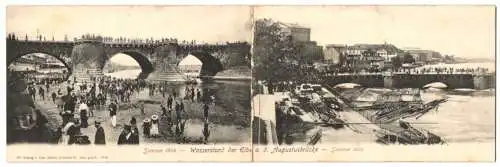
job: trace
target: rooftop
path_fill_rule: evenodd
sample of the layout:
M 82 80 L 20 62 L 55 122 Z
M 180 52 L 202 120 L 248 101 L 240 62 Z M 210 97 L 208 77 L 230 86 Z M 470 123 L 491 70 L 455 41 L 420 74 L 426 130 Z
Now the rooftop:
M 279 22 L 280 25 L 290 28 L 298 28 L 311 29 L 308 27 L 300 25 L 297 23 L 289 23 Z

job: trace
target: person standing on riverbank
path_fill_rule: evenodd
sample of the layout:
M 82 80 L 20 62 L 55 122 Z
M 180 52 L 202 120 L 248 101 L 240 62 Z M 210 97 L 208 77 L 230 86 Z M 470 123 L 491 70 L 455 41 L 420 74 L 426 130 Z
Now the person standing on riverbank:
M 42 86 L 40 86 L 39 89 L 39 94 L 42 100 L 45 100 L 45 92 Z
M 149 138 L 150 136 L 151 122 L 149 118 L 145 118 L 147 119 L 144 119 L 142 127 L 143 127 L 143 132 L 144 136 Z
M 81 127 L 83 128 L 87 128 L 88 126 L 88 117 L 87 113 L 89 108 L 88 107 L 84 100 L 82 100 L 79 106 L 79 109 L 78 109 L 80 113 L 81 123 Z
M 56 104 L 56 101 L 55 101 L 57 97 L 56 91 L 55 93 L 54 91 L 51 95 L 53 103 Z
M 96 134 L 95 132 L 94 144 L 97 145 L 104 145 L 106 144 L 106 140 L 105 133 L 103 128 L 100 124 L 100 122 L 96 121 L 95 120 Z
M 197 89 L 197 100 L 200 101 L 201 101 L 201 93 L 199 89 Z
M 191 96 L 191 101 L 194 102 L 195 98 L 195 91 L 194 86 L 191 90 L 191 94 L 190 98 Z
M 204 117 L 205 121 L 208 121 L 208 117 L 209 113 L 208 114 L 209 110 L 209 106 L 205 103 L 203 108 L 204 112 Z
M 131 127 L 129 125 L 125 125 L 123 130 L 119 136 L 117 144 L 120 145 L 126 144 L 130 144 L 130 142 L 129 141 L 132 134 L 131 133 Z
M 167 101 L 167 105 L 168 109 L 172 109 L 173 100 L 171 96 L 169 94 Z
M 158 117 L 157 115 L 152 115 L 151 118 L 152 122 L 151 120 L 152 123 L 151 124 L 150 135 L 153 137 L 159 137 L 159 132 Z
M 160 107 L 162 111 L 162 116 L 167 116 L 167 110 L 163 104 L 164 103 L 160 104 Z
M 116 120 L 117 104 L 116 106 L 115 102 L 112 101 L 110 105 L 109 106 L 109 110 L 110 114 L 109 112 L 111 119 L 111 123 L 114 129 L 115 126 L 116 128 Z
M 208 122 L 205 122 L 204 125 L 203 131 L 202 131 L 204 138 L 204 144 L 207 144 L 208 142 L 208 138 L 210 135 L 209 126 Z
M 135 117 L 132 117 L 130 121 L 131 131 L 130 143 L 133 144 L 139 144 L 139 132 L 137 126 L 137 122 Z

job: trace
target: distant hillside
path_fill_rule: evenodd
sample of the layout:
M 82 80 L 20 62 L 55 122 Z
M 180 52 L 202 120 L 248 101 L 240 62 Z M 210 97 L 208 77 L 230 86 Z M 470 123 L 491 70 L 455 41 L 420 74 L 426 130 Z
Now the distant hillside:
M 140 69 L 140 66 L 132 65 L 125 65 L 112 62 L 108 62 L 103 69 L 103 72 L 106 73 L 111 73 L 113 72 L 125 70 Z

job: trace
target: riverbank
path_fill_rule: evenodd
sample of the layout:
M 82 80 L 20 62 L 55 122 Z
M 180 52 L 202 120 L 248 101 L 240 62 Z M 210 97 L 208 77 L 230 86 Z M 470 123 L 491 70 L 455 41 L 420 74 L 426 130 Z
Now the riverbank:
M 252 79 L 251 68 L 247 66 L 239 66 L 235 67 L 231 67 L 230 69 L 222 71 L 216 74 L 215 76 L 209 77 L 208 78 L 219 80 L 248 80 L 250 81 Z
M 166 99 L 158 92 L 153 96 L 149 96 L 149 90 L 145 89 L 131 96 L 131 103 L 120 103 L 117 114 L 117 126 L 112 128 L 107 105 L 94 110 L 94 116 L 88 118 L 89 127 L 81 129 L 83 134 L 89 137 L 89 140 L 93 142 L 96 129 L 94 126 L 94 121 L 101 121 L 101 125 L 104 129 L 106 136 L 106 141 L 108 145 L 116 145 L 119 136 L 123 129 L 124 125 L 128 124 L 131 118 L 135 116 L 140 136 L 140 143 L 177 143 L 178 141 L 175 135 L 176 128 L 174 125 L 169 129 L 167 118 L 162 116 L 162 112 L 160 106 L 161 103 L 166 104 Z M 209 116 L 208 120 L 210 135 L 208 139 L 208 144 L 216 144 L 221 143 L 225 144 L 250 142 L 250 116 L 249 105 L 239 103 L 239 99 L 246 94 L 235 93 L 234 90 L 242 90 L 235 87 L 245 87 L 244 85 L 225 83 L 205 83 L 194 88 L 203 91 L 202 96 L 216 95 L 215 103 L 209 103 Z M 182 135 L 190 141 L 195 141 L 202 137 L 204 125 L 203 104 L 199 99 L 192 100 L 177 98 L 183 102 L 187 113 L 187 117 Z M 48 126 L 52 131 L 56 131 L 62 123 L 62 119 L 59 114 L 61 110 L 48 98 L 44 100 L 37 99 L 36 103 L 48 120 Z M 147 118 L 151 118 L 152 114 L 160 116 L 159 122 L 159 126 L 161 137 L 155 138 L 150 138 L 143 135 L 142 120 Z M 177 85 L 170 85 L 170 90 L 177 90 L 180 97 L 185 97 L 183 90 L 185 85 L 181 84 Z M 145 113 L 141 113 L 138 102 L 144 102 Z M 58 86 L 64 88 L 64 84 Z M 58 89 L 53 86 L 52 90 Z M 227 92 L 233 90 L 233 93 Z M 226 95 L 234 95 L 229 97 Z M 166 93 L 167 98 L 169 93 Z M 192 142 L 190 144 L 197 144 Z

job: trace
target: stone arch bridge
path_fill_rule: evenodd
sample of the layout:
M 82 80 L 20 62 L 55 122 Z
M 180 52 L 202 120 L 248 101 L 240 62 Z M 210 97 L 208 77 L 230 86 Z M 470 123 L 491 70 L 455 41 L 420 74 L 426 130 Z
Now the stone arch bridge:
M 33 53 L 42 53 L 50 55 L 62 61 L 68 68 L 74 79 L 88 79 L 97 76 L 102 75 L 102 69 L 107 61 L 116 54 L 120 53 L 127 54 L 137 61 L 143 71 L 138 77 L 145 79 L 170 79 L 178 77 L 182 77 L 179 72 L 177 66 L 180 61 L 189 54 L 193 55 L 203 62 L 200 76 L 215 76 L 219 71 L 228 70 L 234 67 L 246 66 L 250 67 L 250 46 L 247 42 L 231 43 L 227 43 L 223 45 L 187 45 L 169 42 L 157 43 L 127 43 L 105 42 L 101 40 L 52 41 L 30 40 L 23 40 L 7 38 L 7 66 L 19 57 Z
M 380 73 L 358 74 L 345 74 L 327 75 L 323 75 L 323 80 L 324 84 L 332 86 L 344 83 L 355 83 L 365 87 L 386 88 L 422 88 L 428 84 L 438 82 L 445 84 L 449 90 L 450 89 L 465 88 L 482 90 L 483 89 L 495 88 L 496 81 L 495 74 L 489 73 L 456 73 L 452 74 L 442 73 L 422 73 L 418 74 L 398 73 L 387 73 Z

